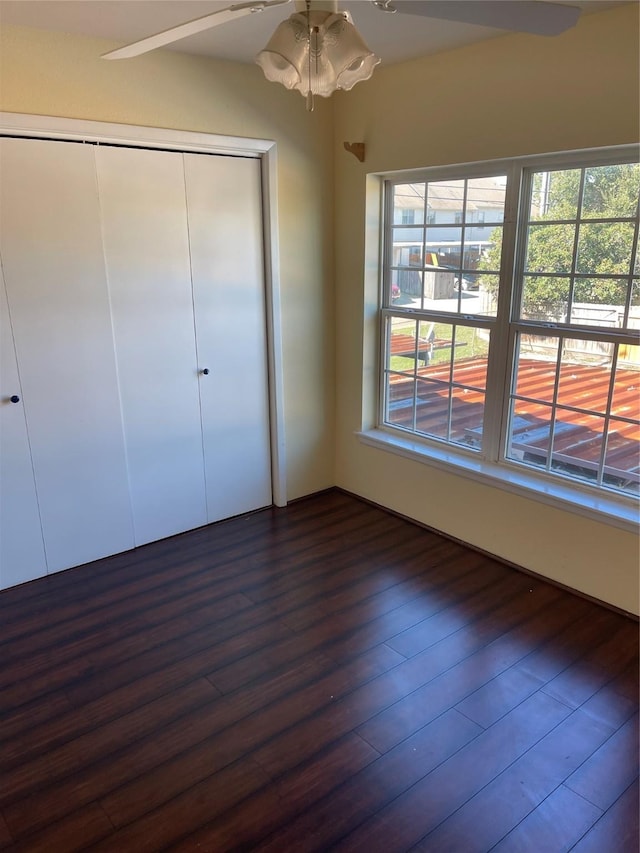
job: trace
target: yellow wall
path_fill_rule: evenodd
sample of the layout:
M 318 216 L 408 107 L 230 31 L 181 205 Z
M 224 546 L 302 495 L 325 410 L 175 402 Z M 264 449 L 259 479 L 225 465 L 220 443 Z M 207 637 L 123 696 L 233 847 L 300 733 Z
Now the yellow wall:
M 638 5 L 633 5 L 585 16 L 576 28 L 552 40 L 513 34 L 439 55 L 377 70 L 371 80 L 335 98 L 337 451 L 336 482 L 340 486 L 525 567 L 629 611 L 638 613 L 638 542 L 632 534 L 360 444 L 354 434 L 366 422 L 374 389 L 376 283 L 364 285 L 365 247 L 365 175 L 369 173 L 638 141 L 639 113 Z M 367 158 L 363 165 L 341 148 L 344 141 L 365 141 Z
M 303 97 L 267 82 L 257 66 L 209 60 L 161 50 L 133 60 L 106 62 L 98 56 L 116 45 L 109 42 L 4 25 L 0 30 L 0 110 L 276 140 L 278 148 L 278 176 L 285 411 L 287 451 L 287 495 L 291 499 L 332 485 L 334 443 L 332 198 L 327 189 L 332 183 L 332 104 L 319 99 L 313 114 L 306 113 Z

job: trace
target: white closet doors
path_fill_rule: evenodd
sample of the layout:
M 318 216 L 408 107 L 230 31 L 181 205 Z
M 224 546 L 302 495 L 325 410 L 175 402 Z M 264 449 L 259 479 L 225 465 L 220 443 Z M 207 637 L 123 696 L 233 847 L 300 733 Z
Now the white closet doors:
M 183 165 L 181 153 L 100 147 L 95 151 L 103 224 L 104 245 L 120 385 L 136 544 L 143 544 L 207 523 L 199 395 Z
M 270 442 L 260 177 L 258 160 L 41 140 L 0 139 L 0 255 L 4 269 L 8 310 L 2 305 L 1 465 L 2 559 L 0 582 L 6 585 L 109 555 L 271 503 Z M 14 393 L 22 398 L 17 405 L 6 401 Z
M 76 565 L 134 546 L 120 406 L 107 285 L 105 277 L 93 147 L 61 142 L 1 139 L 0 249 L 10 309 L 49 572 Z
M 269 505 L 271 501 L 270 443 L 260 175 L 260 164 L 255 160 L 184 154 L 199 366 L 210 373 L 200 373 L 200 384 L 207 492 L 208 522 Z
M 32 464 L 25 419 L 23 395 L 20 385 L 8 307 L 4 285 L 0 269 L 0 388 L 4 390 L 0 401 L 0 589 L 40 577 L 47 572 Z

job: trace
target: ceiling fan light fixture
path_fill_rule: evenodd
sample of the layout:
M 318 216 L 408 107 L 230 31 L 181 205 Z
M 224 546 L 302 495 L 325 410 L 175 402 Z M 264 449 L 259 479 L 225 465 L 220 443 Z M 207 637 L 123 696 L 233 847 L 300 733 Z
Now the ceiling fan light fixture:
M 289 89 L 297 89 L 307 100 L 311 109 L 313 96 L 329 97 L 337 89 L 349 90 L 358 82 L 369 78 L 380 59 L 370 51 L 346 12 L 309 11 L 294 14 L 278 26 L 266 46 L 255 58 L 269 81 L 280 83 Z

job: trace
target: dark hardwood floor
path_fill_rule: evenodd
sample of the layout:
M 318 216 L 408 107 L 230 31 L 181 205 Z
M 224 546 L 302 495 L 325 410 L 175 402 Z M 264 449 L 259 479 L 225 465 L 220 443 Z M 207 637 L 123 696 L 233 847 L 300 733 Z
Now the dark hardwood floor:
M 56 853 L 85 849 L 109 851 L 385 851 L 638 853 L 638 623 L 494 561 L 335 490 L 292 505 L 237 518 L 0 593 L 1 784 L 0 849 Z

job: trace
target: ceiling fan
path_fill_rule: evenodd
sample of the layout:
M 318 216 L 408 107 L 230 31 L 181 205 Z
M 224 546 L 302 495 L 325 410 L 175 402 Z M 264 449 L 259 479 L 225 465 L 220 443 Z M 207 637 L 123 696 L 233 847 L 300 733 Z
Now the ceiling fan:
M 255 59 L 268 79 L 300 91 L 307 99 L 307 109 L 313 109 L 313 95 L 328 96 L 337 89 L 350 89 L 358 82 L 369 78 L 381 59 L 371 52 L 355 27 L 348 11 L 338 11 L 337 0 L 295 0 L 295 12 L 277 27 L 268 43 Z M 557 35 L 576 24 L 581 8 L 545 0 L 371 0 L 372 5 L 384 14 L 400 13 L 546 36 Z M 147 37 L 104 54 L 104 59 L 122 59 L 134 57 L 244 16 L 261 12 L 270 8 L 287 4 L 291 0 L 250 0 L 235 4 Z

